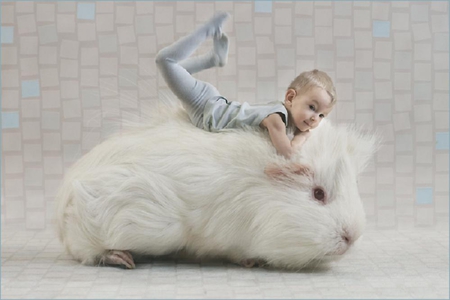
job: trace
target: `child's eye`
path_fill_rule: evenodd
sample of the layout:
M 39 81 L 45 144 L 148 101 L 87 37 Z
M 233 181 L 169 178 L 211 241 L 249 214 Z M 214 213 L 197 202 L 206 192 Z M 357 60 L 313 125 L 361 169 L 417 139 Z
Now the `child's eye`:
M 312 105 L 309 106 L 311 110 L 315 111 L 315 107 Z

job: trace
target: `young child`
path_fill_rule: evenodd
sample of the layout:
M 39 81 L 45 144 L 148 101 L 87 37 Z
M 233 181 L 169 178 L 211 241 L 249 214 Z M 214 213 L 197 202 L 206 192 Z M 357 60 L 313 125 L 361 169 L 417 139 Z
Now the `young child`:
M 221 12 L 217 14 L 207 22 L 192 33 L 159 51 L 156 58 L 156 62 L 165 80 L 170 88 L 181 101 L 193 124 L 210 132 L 217 132 L 232 128 L 240 128 L 248 126 L 259 126 L 268 130 L 270 138 L 278 153 L 289 159 L 294 151 L 304 143 L 310 134 L 310 129 L 316 128 L 324 117 L 330 113 L 336 100 L 335 91 L 332 81 L 326 73 L 316 70 L 302 73 L 293 80 L 286 93 L 284 102 L 274 102 L 263 105 L 252 105 L 226 100 L 214 86 L 208 83 L 195 79 L 191 74 L 213 67 L 224 66 L 227 60 L 228 50 L 228 39 L 221 29 L 223 23 L 230 14 Z M 207 38 L 213 38 L 213 49 L 209 52 L 198 57 L 188 58 Z M 294 137 L 290 141 L 288 137 L 287 132 L 294 132 Z

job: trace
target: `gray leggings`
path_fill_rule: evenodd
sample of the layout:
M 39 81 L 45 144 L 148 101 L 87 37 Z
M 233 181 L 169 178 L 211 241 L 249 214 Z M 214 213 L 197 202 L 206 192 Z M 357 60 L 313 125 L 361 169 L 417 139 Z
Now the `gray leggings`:
M 212 98 L 221 96 L 218 90 L 211 84 L 194 78 L 191 74 L 210 68 L 215 66 L 214 54 L 213 50 L 200 56 L 187 59 L 208 37 L 208 33 L 205 28 L 201 27 L 195 31 L 172 44 L 160 50 L 156 57 L 156 62 L 168 86 L 181 101 L 183 106 L 188 113 L 193 124 L 199 128 L 203 128 L 203 112 L 206 102 Z

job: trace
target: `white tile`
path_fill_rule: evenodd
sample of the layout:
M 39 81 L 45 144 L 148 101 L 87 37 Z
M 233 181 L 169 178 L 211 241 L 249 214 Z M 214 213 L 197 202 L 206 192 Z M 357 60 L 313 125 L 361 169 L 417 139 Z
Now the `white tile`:
M 315 22 L 314 26 L 333 26 L 332 10 L 327 8 L 325 9 L 320 8 L 316 8 L 314 12 L 315 16 L 314 20 Z
M 297 55 L 302 55 L 309 56 L 314 55 L 315 51 L 315 42 L 314 38 L 306 38 L 301 37 L 297 38 Z
M 133 24 L 134 18 L 135 8 L 134 6 L 116 5 L 115 8 L 115 23 L 120 25 L 125 24 Z M 171 17 L 173 16 L 166 10 L 172 9 L 170 7 L 166 8 L 158 7 L 156 10 L 156 14 L 154 15 L 160 15 L 160 19 L 168 18 L 168 20 L 165 22 L 169 22 L 173 21 Z M 159 19 L 155 19 L 157 24 Z
M 40 122 L 33 122 L 29 121 L 31 122 L 22 122 L 22 128 L 23 140 L 39 140 L 41 137 L 41 133 Z
M 380 59 L 391 59 L 392 57 L 392 42 L 382 41 L 377 41 L 375 44 L 375 50 L 374 54 L 375 58 Z
M 42 160 L 42 148 L 41 144 L 24 144 L 24 162 L 41 162 Z
M 449 181 L 449 175 L 447 174 L 435 174 L 434 179 L 435 187 L 435 191 L 438 192 L 444 192 L 448 193 L 449 189 L 448 183 Z
M 429 24 L 427 23 L 420 23 L 416 24 L 413 24 L 411 25 L 413 33 L 414 39 L 414 41 L 418 41 L 427 40 L 431 38 L 431 34 Z
M 412 173 L 413 171 L 413 156 L 411 155 L 396 155 L 395 162 L 395 166 L 396 172 L 401 173 Z
M 61 137 L 59 132 L 57 133 L 43 133 L 43 150 L 46 151 L 61 151 Z
M 394 61 L 395 69 L 398 70 L 411 70 L 412 66 L 412 53 L 410 52 L 400 51 L 396 51 L 394 55 Z
M 400 32 L 394 32 L 394 46 L 396 51 L 408 50 L 412 50 L 412 34 L 409 32 L 402 33 Z
M 77 78 L 78 76 L 78 71 L 79 69 L 78 64 L 78 60 L 68 59 L 61 59 L 60 64 L 59 75 L 63 78 Z
M 369 68 L 369 69 L 373 67 L 373 51 L 369 50 L 357 50 L 356 52 L 355 63 L 355 67 L 358 68 Z
M 27 209 L 32 208 L 44 208 L 45 203 L 43 190 L 30 190 L 26 191 L 26 207 Z M 39 184 L 42 188 L 43 183 L 43 179 Z M 41 173 L 43 173 L 42 169 L 41 168 Z
M 394 12 L 392 14 L 392 29 L 397 31 L 398 30 L 405 31 L 410 29 L 410 18 L 408 13 Z
M 411 73 L 409 72 L 394 72 L 394 87 L 396 91 L 410 91 L 411 89 Z
M 78 59 L 79 46 L 79 42 L 78 41 L 68 40 L 64 40 L 64 38 L 61 42 L 60 51 L 60 57 L 65 58 L 74 59 Z
M 318 45 L 329 45 L 333 44 L 333 32 L 332 27 L 315 27 L 315 43 Z
M 416 127 L 416 142 L 432 142 L 434 137 L 433 136 L 433 132 L 432 125 L 430 124 L 417 124 Z
M 366 10 L 354 9 L 353 11 L 354 15 L 353 20 L 354 28 L 364 28 L 366 29 L 371 28 L 371 15 L 370 10 Z
M 397 195 L 412 195 L 413 191 L 413 187 L 414 185 L 413 181 L 413 177 L 405 177 L 397 176 L 396 179 L 395 186 L 395 190 Z
M 251 70 L 239 70 L 238 73 L 239 78 L 238 85 L 239 87 L 246 88 L 255 88 L 256 86 L 256 72 Z
M 238 47 L 238 51 L 237 55 L 238 59 L 238 65 L 240 66 L 244 66 L 248 65 L 252 66 L 256 64 L 256 48 L 254 47 Z
M 373 67 L 374 69 L 374 75 L 375 79 L 390 80 L 391 78 L 391 63 L 385 62 L 375 62 Z
M 42 185 L 44 177 L 44 173 L 42 169 L 43 168 L 25 168 L 25 186 L 34 187 L 42 187 Z
M 349 101 L 353 100 L 353 96 L 354 88 L 352 83 L 341 83 L 339 82 L 335 84 L 336 90 L 340 91 L 339 92 L 339 101 Z M 357 102 L 356 100 L 356 105 L 358 105 L 358 101 L 360 101 L 359 98 Z
M 443 153 L 437 153 L 435 157 L 435 168 L 436 172 L 447 172 L 448 174 L 449 168 L 449 157 L 447 154 Z
M 250 3 L 236 3 L 234 9 L 234 13 L 232 14 L 235 22 L 250 22 L 252 14 L 253 14 L 252 9 L 252 4 Z M 213 13 L 209 14 L 212 15 L 212 14 Z
M 431 19 L 432 31 L 434 33 L 440 32 L 444 32 L 448 33 L 449 23 L 448 17 L 444 14 L 442 15 L 431 15 Z M 448 10 L 447 13 L 448 15 Z
M 442 130 L 440 131 L 447 130 L 448 132 L 449 127 L 449 123 L 448 112 L 435 112 L 434 114 L 434 118 L 435 128 L 438 130 Z
M 336 63 L 337 71 L 337 78 L 340 79 L 353 79 L 354 77 L 354 62 L 348 61 L 339 61 Z
M 414 45 L 414 60 L 417 61 L 421 61 L 425 60 L 426 61 L 430 61 L 431 59 L 431 43 L 418 43 Z
M 263 17 L 255 16 L 254 19 L 254 31 L 256 35 L 268 35 L 272 34 L 272 18 L 271 16 L 267 16 Z
M 339 57 L 354 57 L 354 40 L 352 39 L 336 39 L 336 56 Z
M 314 12 L 314 3 L 312 2 L 295 2 L 295 12 L 296 14 L 312 16 Z
M 448 91 L 449 89 L 449 76 L 448 72 L 442 72 L 444 73 L 439 72 L 435 72 L 434 76 L 435 80 L 434 88 L 437 90 L 444 91 Z
M 273 59 L 258 59 L 258 65 L 257 63 L 258 69 L 258 77 L 273 77 L 276 75 L 275 62 Z
M 277 8 L 279 9 L 275 9 L 274 24 L 276 25 L 280 25 L 291 26 L 292 24 L 292 10 L 289 8 Z
M 430 146 L 417 146 L 416 149 L 416 160 L 414 160 L 418 163 L 432 163 L 433 159 L 433 148 Z
M 122 45 L 136 42 L 136 35 L 133 26 L 124 25 L 126 26 L 117 26 L 117 33 L 119 44 Z M 155 31 L 157 32 L 158 42 L 162 44 L 168 42 L 172 42 L 173 38 L 173 26 L 158 26 L 157 28 L 161 30 L 159 31 Z M 167 32 L 167 36 L 165 39 L 163 36 L 163 32 Z
M 424 5 L 420 4 L 412 4 L 411 7 L 411 21 L 414 23 L 423 22 L 427 22 L 429 21 L 428 17 L 429 13 L 429 5 L 425 4 Z
M 280 45 L 288 45 L 292 44 L 293 39 L 292 38 L 292 27 L 290 26 L 275 26 L 274 34 L 275 36 L 275 44 Z
M 390 7 L 390 3 L 388 2 L 372 2 L 372 19 L 375 20 L 381 20 L 386 21 L 390 19 L 390 11 L 391 13 Z
M 97 40 L 96 27 L 94 23 L 77 23 L 78 41 L 83 42 L 92 42 Z
M 378 99 L 392 99 L 393 97 L 392 93 L 393 91 L 392 82 L 388 81 L 384 82 L 376 82 L 375 85 L 375 98 Z
M 384 167 L 386 168 L 380 167 L 378 168 L 377 169 L 377 184 L 381 185 L 384 184 L 393 184 L 394 182 L 394 168 L 390 167 Z M 380 206 L 380 203 L 377 204 Z
M 414 66 L 414 80 L 417 81 L 431 81 L 431 75 L 432 71 L 431 64 L 429 63 L 415 63 Z
M 79 83 L 78 81 L 70 80 L 65 80 L 60 82 L 61 88 L 60 86 L 61 92 L 61 98 L 64 99 L 74 99 L 79 98 Z
M 388 142 L 394 141 L 394 134 L 393 125 L 391 124 L 387 124 L 383 125 L 377 125 L 376 130 L 378 130 L 382 136 L 383 140 L 383 141 Z
M 5 166 L 4 164 L 4 170 L 5 174 L 19 174 L 23 173 L 23 159 L 21 155 L 4 155 L 3 154 Z
M 411 128 L 410 115 L 409 113 L 397 113 L 393 115 L 394 128 L 396 132 L 397 131 L 407 130 Z
M 39 100 L 34 99 L 32 100 L 22 100 L 22 113 L 21 117 L 24 118 L 40 118 L 41 115 L 40 102 Z
M 449 66 L 449 58 L 447 54 L 445 53 L 434 53 L 433 56 L 433 62 L 434 62 L 433 66 L 435 70 L 448 70 Z
M 428 104 L 424 104 L 422 105 L 414 105 L 414 121 L 415 123 L 426 122 L 430 122 L 431 120 L 431 106 Z
M 343 19 L 334 19 L 333 32 L 335 37 L 350 37 L 351 35 L 352 29 L 351 24 L 351 20 Z

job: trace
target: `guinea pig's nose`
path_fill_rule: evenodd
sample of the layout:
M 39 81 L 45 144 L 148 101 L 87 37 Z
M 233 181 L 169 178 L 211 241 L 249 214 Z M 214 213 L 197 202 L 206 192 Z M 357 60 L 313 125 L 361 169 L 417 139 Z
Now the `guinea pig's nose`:
M 344 234 L 342 236 L 343 241 L 347 244 L 351 244 L 351 239 L 348 235 Z
M 344 229 L 342 234 L 341 235 L 342 239 L 347 245 L 351 245 L 354 241 L 354 239 L 353 239 L 351 234 L 350 233 L 347 229 Z

